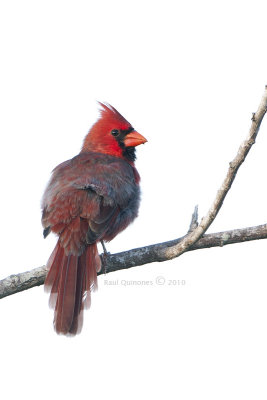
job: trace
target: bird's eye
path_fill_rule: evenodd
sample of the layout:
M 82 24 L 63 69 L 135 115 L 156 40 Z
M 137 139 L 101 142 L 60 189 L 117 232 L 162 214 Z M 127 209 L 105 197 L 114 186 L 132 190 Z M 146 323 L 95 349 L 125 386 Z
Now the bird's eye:
M 112 136 L 117 137 L 119 134 L 119 130 L 115 129 L 114 128 L 111 132 Z

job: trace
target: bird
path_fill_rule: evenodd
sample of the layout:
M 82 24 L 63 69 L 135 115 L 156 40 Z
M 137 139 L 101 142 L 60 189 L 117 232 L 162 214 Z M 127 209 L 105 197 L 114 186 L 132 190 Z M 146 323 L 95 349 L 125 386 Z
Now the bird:
M 136 154 L 136 147 L 147 142 L 146 138 L 136 131 L 128 121 L 110 104 L 99 102 L 100 108 L 100 115 L 85 137 L 79 154 L 55 167 L 43 195 L 41 204 L 43 233 L 45 239 L 51 231 L 58 236 L 57 243 L 46 265 L 48 271 L 45 281 L 45 290 L 50 292 L 49 304 L 54 310 L 54 328 L 56 333 L 69 336 L 73 336 L 81 332 L 83 323 L 83 310 L 90 307 L 91 301 L 91 292 L 97 289 L 97 274 L 101 269 L 101 259 L 98 252 L 97 244 L 111 241 L 131 223 L 138 215 L 140 200 L 140 176 L 135 166 Z

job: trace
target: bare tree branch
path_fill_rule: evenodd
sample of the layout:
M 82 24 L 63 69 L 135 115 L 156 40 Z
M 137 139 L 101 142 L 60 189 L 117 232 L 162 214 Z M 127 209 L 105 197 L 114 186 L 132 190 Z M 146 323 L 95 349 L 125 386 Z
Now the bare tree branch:
M 244 161 L 250 149 L 254 143 L 263 118 L 267 110 L 267 86 L 265 86 L 265 90 L 257 112 L 252 114 L 252 122 L 247 139 L 241 145 L 236 156 L 230 164 L 225 178 L 206 216 L 202 219 L 199 225 L 197 221 L 197 208 L 195 208 L 192 218 L 188 234 L 181 238 L 164 243 L 156 244 L 111 255 L 106 258 L 106 273 L 123 269 L 158 261 L 160 262 L 172 259 L 188 251 L 204 248 L 220 246 L 252 240 L 264 239 L 267 238 L 267 224 L 258 226 L 205 235 L 204 234 L 217 215 L 241 165 Z M 30 271 L 8 277 L 0 281 L 0 298 L 43 284 L 47 273 L 45 266 Z
M 107 273 L 155 262 L 163 262 L 172 259 L 169 254 L 169 248 L 180 243 L 185 238 L 183 237 L 174 240 L 152 245 L 147 246 L 111 255 L 109 255 L 107 263 Z M 257 226 L 220 232 L 205 235 L 201 238 L 191 247 L 185 251 L 190 251 L 214 247 L 222 247 L 226 245 L 267 238 L 267 224 Z M 100 271 L 99 276 L 105 272 Z
M 10 276 L 0 281 L 0 299 L 13 294 L 38 286 L 43 285 L 44 281 L 47 274 L 47 270 L 45 266 L 41 266 L 30 271 L 28 271 L 14 275 L 10 275 Z
M 168 258 L 171 259 L 179 256 L 183 253 L 199 239 L 207 230 L 217 215 L 227 194 L 230 189 L 239 168 L 244 161 L 250 149 L 254 143 L 264 116 L 267 110 L 267 84 L 266 86 L 260 104 L 256 113 L 253 113 L 251 126 L 249 132 L 247 139 L 240 146 L 236 156 L 230 163 L 226 176 L 221 186 L 218 191 L 214 201 L 211 206 L 206 216 L 202 218 L 200 223 L 193 231 L 188 233 L 181 241 L 168 249 Z
M 183 237 L 171 241 L 147 246 L 115 254 L 106 256 L 106 273 L 112 272 L 142 265 L 154 262 L 163 262 L 171 259 L 168 250 L 182 241 Z M 225 245 L 267 238 L 267 224 L 257 226 L 215 233 L 205 235 L 186 251 L 190 251 L 214 247 L 221 247 Z M 46 267 L 42 266 L 26 272 L 10 276 L 0 281 L 0 299 L 5 297 L 43 284 L 47 273 Z M 104 271 L 100 271 L 98 275 L 104 274 Z

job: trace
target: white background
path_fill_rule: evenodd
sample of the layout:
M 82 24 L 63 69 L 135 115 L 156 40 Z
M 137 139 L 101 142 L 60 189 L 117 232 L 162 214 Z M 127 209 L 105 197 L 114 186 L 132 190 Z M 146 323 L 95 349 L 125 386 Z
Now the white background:
M 54 247 L 56 238 L 51 236 L 44 241 L 40 221 L 40 200 L 51 171 L 56 165 L 78 153 L 85 135 L 98 116 L 97 100 L 110 102 L 149 140 L 137 149 L 138 157 L 137 167 L 142 178 L 142 202 L 138 220 L 107 247 L 111 253 L 179 237 L 187 231 L 194 205 L 199 203 L 200 217 L 205 214 L 240 144 L 247 137 L 252 112 L 257 110 L 267 79 L 266 24 L 267 5 L 265 1 L 118 1 L 9 1 L 1 1 L 0 12 L 1 59 L 0 129 L 1 135 L 1 278 L 43 265 Z M 93 295 L 91 310 L 86 312 L 83 333 L 75 338 L 59 337 L 54 333 L 52 323 L 53 315 L 47 304 L 48 298 L 40 287 L 0 300 L 1 398 L 54 399 L 92 398 L 129 399 L 266 399 L 267 345 L 267 303 L 266 240 L 188 253 L 174 261 L 143 266 L 99 277 L 99 291 Z M 256 143 L 239 173 L 218 217 L 209 232 L 265 224 L 267 203 L 266 170 L 267 121 L 264 120 Z M 151 280 L 153 285 L 122 285 L 123 279 L 127 283 Z M 155 285 L 157 276 L 165 277 L 166 285 Z M 185 280 L 186 285 L 168 285 L 169 281 Z

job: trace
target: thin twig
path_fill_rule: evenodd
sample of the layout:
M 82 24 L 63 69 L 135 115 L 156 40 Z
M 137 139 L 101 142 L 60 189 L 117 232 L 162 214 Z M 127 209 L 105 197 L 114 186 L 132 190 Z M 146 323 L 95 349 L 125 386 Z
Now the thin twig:
M 196 205 L 194 209 L 194 211 L 191 218 L 190 226 L 188 232 L 189 233 L 193 231 L 198 225 L 198 205 Z

